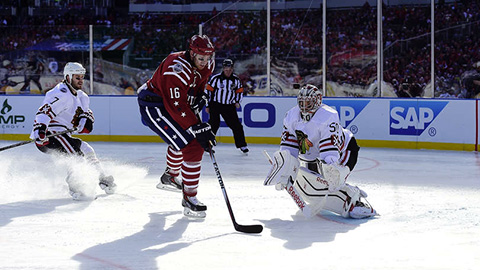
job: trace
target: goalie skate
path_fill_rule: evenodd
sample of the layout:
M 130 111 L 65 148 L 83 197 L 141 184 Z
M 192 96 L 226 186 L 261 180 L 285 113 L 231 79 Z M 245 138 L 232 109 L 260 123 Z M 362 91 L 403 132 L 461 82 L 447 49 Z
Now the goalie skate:
M 357 201 L 354 207 L 350 210 L 349 215 L 351 218 L 355 219 L 359 219 L 372 217 L 378 215 L 376 211 L 367 203 L 365 202 Z
M 193 197 L 185 196 L 182 200 L 182 205 L 184 208 L 184 215 L 188 217 L 199 218 L 205 218 L 206 216 L 206 212 L 207 208 L 203 203 L 199 202 L 197 198 L 195 196 Z
M 173 176 L 169 174 L 169 169 L 167 168 L 164 173 L 161 177 L 160 179 L 160 183 L 158 183 L 156 187 L 159 189 L 176 192 L 181 192 L 182 188 L 182 184 L 177 182 L 179 181 Z

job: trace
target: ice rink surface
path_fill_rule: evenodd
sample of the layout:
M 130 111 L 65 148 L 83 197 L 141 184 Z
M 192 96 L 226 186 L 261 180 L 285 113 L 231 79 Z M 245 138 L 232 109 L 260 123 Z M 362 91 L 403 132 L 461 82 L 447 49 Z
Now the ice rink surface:
M 261 224 L 265 228 L 261 234 L 251 235 L 235 232 L 209 156 L 204 154 L 198 198 L 208 206 L 207 217 L 203 220 L 187 218 L 182 215 L 181 194 L 155 189 L 159 179 L 164 170 L 166 145 L 157 143 L 105 143 L 93 142 L 93 146 L 106 171 L 114 176 L 118 185 L 117 194 L 106 196 L 96 184 L 88 165 L 78 163 L 79 172 L 83 174 L 88 187 L 99 195 L 97 200 L 85 202 L 72 201 L 65 181 L 66 167 L 73 162 L 69 160 L 55 161 L 52 157 L 41 153 L 31 144 L 0 152 L 0 269 L 60 269 L 64 270 L 129 269 L 135 270 L 166 269 L 372 269 L 458 270 L 480 269 L 480 154 L 473 152 L 361 148 L 358 165 L 347 182 L 357 185 L 367 192 L 369 201 L 382 216 L 367 220 L 349 220 L 324 212 L 310 219 L 304 218 L 286 192 L 262 185 L 270 166 L 261 152 L 265 149 L 271 154 L 278 149 L 277 145 L 250 145 L 250 155 L 244 156 L 231 144 L 222 144 L 216 147 L 216 157 L 237 222 L 244 225 Z M 1 147 L 15 142 L 0 141 Z

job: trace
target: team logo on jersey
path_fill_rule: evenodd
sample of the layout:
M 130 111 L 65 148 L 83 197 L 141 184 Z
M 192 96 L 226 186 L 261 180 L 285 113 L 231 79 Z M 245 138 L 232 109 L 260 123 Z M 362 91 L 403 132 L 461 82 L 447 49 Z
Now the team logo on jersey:
M 445 107 L 448 103 L 448 101 L 428 101 L 417 100 L 413 101 L 390 101 L 390 134 L 399 135 L 409 135 L 420 136 L 428 128 L 428 133 L 433 137 L 436 133 L 436 129 L 433 127 L 429 127 L 435 119 Z
M 313 143 L 309 140 L 308 139 L 308 135 L 307 135 L 303 132 L 299 130 L 295 130 L 296 135 L 298 143 L 299 143 L 299 149 L 301 154 L 305 154 L 313 145 Z
M 334 108 L 339 113 L 339 117 L 340 123 L 343 127 L 348 128 L 349 124 L 355 119 L 368 104 L 371 101 L 367 100 L 355 100 L 351 99 L 347 100 L 339 100 L 335 99 L 335 100 L 330 99 L 326 100 L 324 98 L 323 103 Z
M 183 66 L 179 63 L 175 64 L 173 67 L 173 71 L 177 73 L 179 73 L 183 72 Z

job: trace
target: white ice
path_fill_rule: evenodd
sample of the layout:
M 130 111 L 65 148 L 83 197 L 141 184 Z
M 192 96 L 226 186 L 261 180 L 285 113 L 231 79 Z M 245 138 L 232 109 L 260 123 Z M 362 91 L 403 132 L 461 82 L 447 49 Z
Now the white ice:
M 480 269 L 480 154 L 473 152 L 361 148 L 358 165 L 348 180 L 368 192 L 368 200 L 382 216 L 367 220 L 349 220 L 324 212 L 310 219 L 304 218 L 286 192 L 263 186 L 263 181 L 270 166 L 261 152 L 265 149 L 271 154 L 277 149 L 276 145 L 250 145 L 250 155 L 244 156 L 231 144 L 222 144 L 216 147 L 216 157 L 237 222 L 244 225 L 261 224 L 265 228 L 261 234 L 253 235 L 235 232 L 209 155 L 204 155 L 198 198 L 209 207 L 204 221 L 183 217 L 180 193 L 162 191 L 155 188 L 165 167 L 165 144 L 153 143 L 107 143 L 93 142 L 93 146 L 106 171 L 112 173 L 118 184 L 118 193 L 107 197 L 96 185 L 87 165 L 80 163 L 87 185 L 100 195 L 97 200 L 85 202 L 71 201 L 65 181 L 67 160 L 56 161 L 51 157 L 40 152 L 31 144 L 0 152 L 0 269 L 80 269 L 84 270 L 105 269 L 191 269 L 398 269 L 435 269 Z M 0 141 L 0 147 L 14 142 Z

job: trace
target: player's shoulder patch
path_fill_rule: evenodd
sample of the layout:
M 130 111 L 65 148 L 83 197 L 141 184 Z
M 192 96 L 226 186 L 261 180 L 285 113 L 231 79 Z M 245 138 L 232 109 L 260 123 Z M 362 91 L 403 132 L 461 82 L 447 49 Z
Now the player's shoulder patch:
M 45 94 L 56 95 L 63 95 L 67 93 L 69 91 L 66 85 L 59 84 L 52 89 L 46 92 L 48 93 Z
M 174 72 L 179 73 L 183 72 L 183 70 L 184 70 L 182 65 L 179 63 L 177 63 L 173 65 L 173 70 Z

